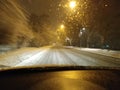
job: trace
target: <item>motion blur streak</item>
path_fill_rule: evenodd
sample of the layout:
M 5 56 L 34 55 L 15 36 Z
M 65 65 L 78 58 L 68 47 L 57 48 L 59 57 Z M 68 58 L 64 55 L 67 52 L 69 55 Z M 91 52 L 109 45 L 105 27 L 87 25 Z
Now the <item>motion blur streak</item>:
M 29 40 L 33 37 L 31 32 L 30 30 L 30 26 L 29 26 L 27 21 L 28 21 L 27 17 L 27 13 L 26 13 L 25 9 L 24 9 L 16 2 L 19 0 L 0 0 L 0 44 L 5 45 L 12 45 L 20 47 L 25 46 L 23 45 L 28 44 L 26 43 L 30 41 Z

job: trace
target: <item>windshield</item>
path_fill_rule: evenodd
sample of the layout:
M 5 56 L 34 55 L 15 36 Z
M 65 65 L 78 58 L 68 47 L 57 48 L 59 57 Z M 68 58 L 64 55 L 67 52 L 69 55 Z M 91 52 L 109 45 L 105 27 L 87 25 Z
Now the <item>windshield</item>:
M 120 0 L 0 0 L 0 68 L 7 67 L 30 66 L 65 66 L 69 65 L 76 66 L 93 66 L 104 67 L 102 66 L 109 67 L 120 67 Z

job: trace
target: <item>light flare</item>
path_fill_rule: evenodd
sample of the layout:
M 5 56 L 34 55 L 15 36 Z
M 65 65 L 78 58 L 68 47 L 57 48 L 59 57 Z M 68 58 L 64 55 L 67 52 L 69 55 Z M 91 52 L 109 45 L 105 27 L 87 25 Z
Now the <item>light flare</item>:
M 75 8 L 77 4 L 76 1 L 70 1 L 69 6 L 72 10 L 73 9 Z

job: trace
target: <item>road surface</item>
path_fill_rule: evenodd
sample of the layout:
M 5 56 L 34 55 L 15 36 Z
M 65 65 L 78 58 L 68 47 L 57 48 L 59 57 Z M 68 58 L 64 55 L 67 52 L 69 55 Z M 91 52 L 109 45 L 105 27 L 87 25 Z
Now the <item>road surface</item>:
M 26 59 L 19 63 L 14 66 L 22 66 L 37 65 L 73 65 L 88 66 L 108 66 L 119 67 L 120 65 L 120 59 L 106 56 L 88 52 L 75 49 L 76 48 L 65 47 L 49 46 L 47 47 L 41 48 L 36 54 L 31 56 L 30 58 Z

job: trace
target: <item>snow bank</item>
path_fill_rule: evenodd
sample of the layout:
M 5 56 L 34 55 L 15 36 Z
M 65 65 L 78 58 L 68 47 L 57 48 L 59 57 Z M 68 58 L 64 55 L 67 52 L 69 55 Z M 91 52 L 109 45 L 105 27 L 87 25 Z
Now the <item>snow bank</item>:
M 8 51 L 7 53 L 0 54 L 0 65 L 11 66 L 13 66 L 29 58 L 34 55 L 40 51 L 40 49 L 36 48 L 23 48 L 16 50 L 12 51 Z
M 76 49 L 89 52 L 103 55 L 112 57 L 116 58 L 120 58 L 120 51 L 109 50 L 105 49 L 100 49 L 86 48 L 76 48 L 75 46 L 75 50 Z

